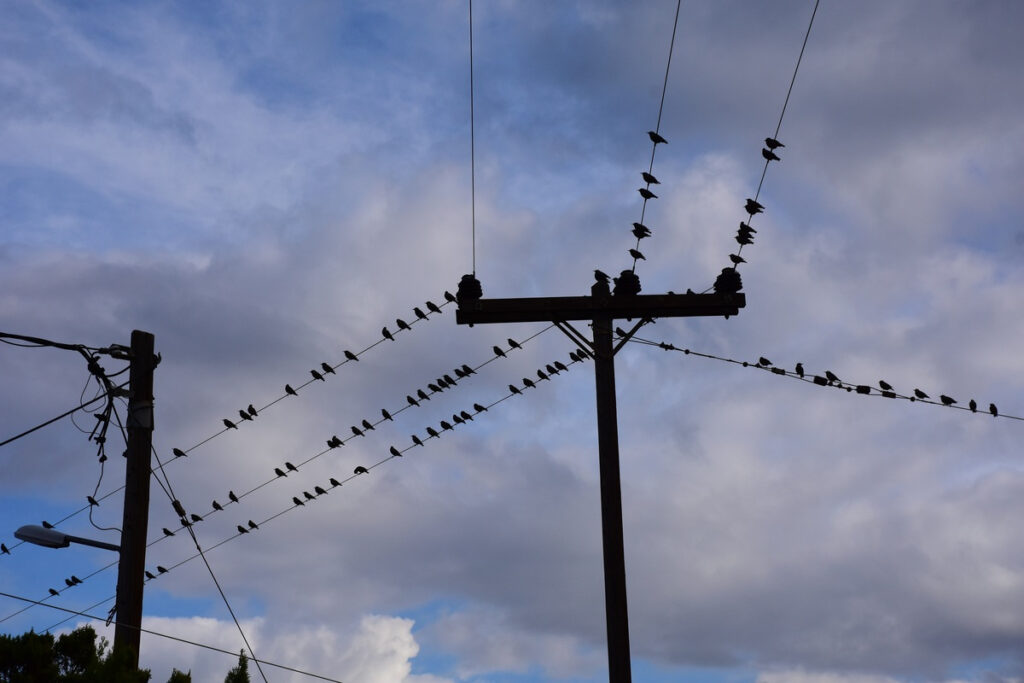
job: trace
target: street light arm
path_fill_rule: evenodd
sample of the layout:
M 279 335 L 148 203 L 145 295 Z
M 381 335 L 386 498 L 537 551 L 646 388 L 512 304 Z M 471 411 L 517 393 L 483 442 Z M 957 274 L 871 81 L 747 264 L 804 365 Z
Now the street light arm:
M 20 540 L 45 547 L 56 548 L 66 548 L 72 543 L 80 544 L 98 548 L 120 552 L 121 548 L 117 545 L 80 537 L 69 535 L 55 529 L 49 529 L 36 525 L 25 525 L 16 530 L 14 536 Z

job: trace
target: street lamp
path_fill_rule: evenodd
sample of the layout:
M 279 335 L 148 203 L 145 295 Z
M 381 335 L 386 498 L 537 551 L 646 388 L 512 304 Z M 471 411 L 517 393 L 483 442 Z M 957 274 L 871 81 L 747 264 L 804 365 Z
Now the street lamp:
M 36 525 L 25 525 L 15 531 L 14 536 L 20 540 L 45 547 L 56 548 L 64 548 L 73 543 L 119 552 L 122 546 L 66 534 L 55 529 L 49 529 Z

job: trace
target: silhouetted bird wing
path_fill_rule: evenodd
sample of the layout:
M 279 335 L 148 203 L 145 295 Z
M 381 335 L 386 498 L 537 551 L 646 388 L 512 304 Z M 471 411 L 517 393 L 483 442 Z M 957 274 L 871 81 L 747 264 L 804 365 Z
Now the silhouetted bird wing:
M 356 355 L 352 352 L 348 350 L 344 350 L 344 354 L 347 360 L 353 361 L 357 361 L 359 360 L 357 355 Z
M 401 457 L 402 455 L 400 451 L 395 447 L 391 446 L 389 451 L 392 456 L 397 457 Z
M 327 374 L 336 374 L 334 368 L 330 364 L 326 362 L 322 362 L 321 365 L 322 370 Z
M 415 315 L 420 319 L 426 319 L 427 315 L 419 308 L 417 307 L 413 309 Z
M 638 223 L 633 223 L 633 228 L 632 232 L 634 236 L 638 239 L 642 239 L 648 237 L 652 234 L 649 228 L 642 224 Z
M 223 507 L 215 500 L 214 500 L 211 505 L 214 510 L 221 511 L 223 510 Z
M 785 147 L 785 145 L 776 139 L 770 137 L 766 137 L 764 141 L 766 146 L 771 150 L 782 147 Z
M 410 326 L 404 320 L 400 319 L 396 319 L 396 324 L 399 329 L 404 330 L 411 330 Z
M 368 473 L 368 469 L 362 466 L 357 466 L 354 470 L 354 474 L 359 475 Z
M 285 388 L 286 394 L 293 395 L 297 396 L 297 392 L 289 385 L 291 384 L 286 384 Z
M 237 427 L 234 423 L 229 420 L 225 418 L 224 420 L 223 418 L 223 424 L 224 424 L 226 428 L 233 429 L 237 429 Z
M 887 391 L 892 391 L 893 389 L 891 385 L 884 380 L 879 380 L 878 385 L 882 390 Z
M 473 405 L 474 411 L 475 409 L 478 413 L 480 412 L 484 412 L 488 409 L 487 408 L 478 403 L 474 403 Z
M 279 477 L 282 477 L 287 476 L 285 472 L 279 467 L 278 467 L 274 469 L 275 474 Z
M 957 403 L 957 401 L 950 397 L 946 395 L 940 395 L 940 400 L 942 404 L 948 406 Z
M 172 448 L 172 452 L 175 456 L 176 457 L 185 457 L 187 454 L 182 450 L 178 448 Z
M 312 376 L 315 380 L 326 381 L 321 373 L 314 369 L 310 371 L 310 372 Z
M 296 466 L 291 463 L 287 461 L 285 463 L 286 468 L 290 471 L 298 471 Z
M 646 260 L 644 255 L 637 249 L 631 248 L 628 253 L 635 259 L 642 260 Z
M 385 326 L 382 330 L 382 334 L 384 338 L 394 341 L 394 339 L 392 335 Z
M 170 537 L 176 535 L 171 531 L 167 528 L 165 526 L 162 530 L 165 535 L 166 536 Z
M 922 399 L 926 399 L 930 397 L 926 394 L 926 393 L 919 389 L 915 388 L 914 390 L 914 394 L 917 398 Z
M 239 501 L 238 497 L 235 495 L 233 491 L 229 491 L 229 500 L 235 503 L 238 503 Z
M 341 484 L 338 480 L 334 478 L 329 478 L 329 482 L 333 488 L 334 487 L 341 486 Z
M 998 416 L 998 410 L 995 404 L 994 403 L 990 403 L 989 407 L 989 411 L 994 417 Z
M 440 308 L 436 305 L 429 301 L 425 302 L 425 304 L 429 311 L 440 314 L 442 312 Z
M 295 497 L 294 495 L 292 500 L 294 505 L 297 506 L 304 506 L 304 502 L 296 496 Z
M 663 144 L 667 144 L 667 140 L 658 133 L 654 131 L 648 131 L 648 135 L 651 140 L 655 145 L 660 143 Z
M 326 494 L 326 490 L 320 486 L 315 486 L 314 491 L 318 496 L 321 495 Z
M 642 172 L 642 177 L 644 181 L 650 184 L 660 184 L 657 178 L 651 174 L 647 172 Z
M 761 153 L 763 157 L 768 161 L 780 161 L 781 159 L 772 151 L 766 148 L 762 148 Z
M 258 415 L 257 411 L 252 404 L 249 404 L 248 408 L 247 406 L 247 411 L 250 416 L 254 417 Z
M 645 200 L 657 198 L 657 195 L 645 188 L 639 188 L 638 191 Z

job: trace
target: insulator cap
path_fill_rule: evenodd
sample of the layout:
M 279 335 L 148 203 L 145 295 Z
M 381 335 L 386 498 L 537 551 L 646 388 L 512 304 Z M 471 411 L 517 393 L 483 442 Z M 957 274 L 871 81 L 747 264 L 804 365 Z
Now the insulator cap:
M 631 270 L 623 270 L 618 277 L 613 279 L 614 285 L 613 295 L 618 296 L 635 296 L 641 292 L 641 286 L 638 276 Z
M 714 284 L 714 289 L 715 293 L 724 294 L 734 294 L 742 291 L 742 283 L 741 278 L 737 270 L 732 267 L 727 267 L 722 269 Z
M 456 296 L 457 301 L 460 306 L 464 303 L 478 300 L 482 298 L 482 287 L 480 281 L 476 278 L 474 274 L 464 274 L 459 283 Z

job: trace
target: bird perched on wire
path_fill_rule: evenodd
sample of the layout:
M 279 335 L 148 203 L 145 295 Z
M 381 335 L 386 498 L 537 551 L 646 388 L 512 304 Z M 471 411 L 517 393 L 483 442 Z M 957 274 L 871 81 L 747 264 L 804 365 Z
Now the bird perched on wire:
M 326 362 L 322 362 L 321 367 L 325 374 L 336 374 L 334 369 L 331 365 Z
M 594 269 L 594 274 L 595 280 L 600 283 L 608 284 L 610 281 L 610 276 L 598 269 Z
M 172 453 L 173 453 L 175 457 L 186 457 L 187 454 L 182 450 L 178 448 L 172 448 Z
M 431 438 L 439 438 L 439 433 L 434 428 L 430 427 L 426 427 L 426 431 Z
M 90 506 L 99 506 L 99 504 L 93 496 L 89 495 L 87 495 L 87 502 L 88 502 Z
M 835 374 L 828 370 L 826 370 L 825 375 L 829 383 L 840 383 L 839 378 Z
M 411 440 L 412 438 L 413 444 L 418 446 L 422 446 L 424 445 L 421 439 L 416 435 L 412 435 Z
M 642 239 L 651 236 L 651 230 L 646 226 L 638 222 L 634 222 L 633 227 L 632 234 L 638 239 Z
M 649 184 L 660 184 L 657 178 L 648 172 L 642 172 L 642 176 L 643 180 Z
M 917 388 L 914 389 L 914 394 L 916 398 L 921 399 L 928 399 L 929 397 L 926 393 L 921 390 Z
M 772 151 L 766 148 L 762 148 L 761 153 L 764 159 L 768 161 L 781 161 L 780 157 L 778 156 Z
M 500 357 L 506 357 L 505 353 L 499 346 L 495 345 L 492 349 L 493 352 L 495 356 Z
M 997 417 L 998 415 L 998 410 L 995 404 L 994 403 L 990 403 L 989 407 L 989 411 L 990 413 L 993 417 Z
M 342 486 L 341 485 L 341 483 L 336 479 L 332 477 L 328 480 L 332 487 Z
M 234 503 L 238 503 L 239 502 L 239 498 L 238 497 L 233 491 L 229 491 L 229 500 Z
M 168 528 L 164 527 L 162 530 L 165 536 L 170 537 L 175 535 L 174 532 L 170 531 Z
M 795 367 L 795 371 L 797 375 L 801 378 L 803 378 L 805 374 L 804 368 L 802 363 L 798 362 Z
M 772 366 L 773 364 L 770 360 L 764 357 L 759 357 L 758 364 L 760 366 L 765 367 Z
M 315 380 L 325 381 L 325 380 L 322 374 L 315 369 L 311 369 L 310 372 L 312 376 Z
M 397 457 L 402 457 L 402 456 L 401 452 L 396 448 L 397 447 L 391 446 L 389 451 L 392 456 Z
M 975 400 L 971 399 L 969 402 L 969 408 L 972 412 L 976 412 L 977 410 L 977 404 Z
M 222 505 L 220 504 L 215 500 L 214 499 L 211 505 L 214 510 L 218 511 L 222 511 L 223 509 Z
M 274 470 L 275 474 L 279 477 L 283 477 L 287 476 L 285 472 L 279 467 L 276 467 Z
M 893 387 L 888 383 L 884 380 L 878 380 L 878 386 L 884 391 L 893 391 Z
M 307 491 L 303 491 L 303 493 L 304 497 L 308 500 L 315 500 L 315 496 L 309 492 Z
M 429 396 L 421 389 L 420 389 L 418 390 L 417 391 L 417 397 L 422 400 L 429 400 Z
M 487 411 L 486 407 L 478 403 L 474 403 L 473 406 L 474 410 L 479 413 Z
M 355 436 L 364 436 L 363 432 L 357 427 L 355 426 L 351 426 L 351 430 Z
M 238 529 L 239 534 L 246 534 L 250 532 L 246 529 L 246 528 L 239 524 L 236 528 Z
M 170 570 L 160 565 L 157 565 L 157 569 L 160 574 L 166 573 Z
M 634 259 L 641 260 L 646 260 L 645 256 L 637 249 L 632 248 L 629 249 L 629 253 Z
M 386 339 L 393 341 L 394 341 L 393 335 L 391 333 L 387 328 L 386 325 L 382 330 L 382 336 Z
M 286 461 L 285 464 L 286 469 L 290 471 L 298 471 L 298 469 L 295 465 L 291 463 Z
M 203 517 L 193 512 L 190 516 L 192 522 L 199 522 L 203 521 Z
M 950 397 L 946 395 L 940 395 L 940 400 L 944 406 L 950 406 L 958 402 Z
M 292 501 L 295 506 L 304 506 L 304 502 L 296 496 L 293 496 Z
M 292 388 L 290 384 L 286 384 L 285 388 L 286 394 L 290 395 L 297 396 L 297 394 L 296 389 Z
M 418 307 L 414 307 L 413 311 L 417 318 L 422 319 L 426 319 L 427 315 Z
M 399 318 L 395 320 L 397 327 L 401 330 L 411 330 L 411 326 L 403 320 Z
M 154 579 L 157 577 L 148 570 L 145 570 L 145 575 L 147 579 Z
M 231 429 L 237 429 L 237 426 L 232 422 L 226 418 L 222 420 L 226 428 Z
M 319 496 L 319 495 L 323 495 L 327 493 L 327 491 L 322 487 L 318 485 L 314 487 L 314 493 Z
M 771 137 L 766 137 L 764 141 L 769 150 L 774 150 L 781 147 L 785 147 L 785 145 L 779 141 Z
M 746 263 L 746 260 L 740 256 L 736 254 L 729 254 L 729 258 L 734 265 L 737 265 L 741 263 Z
M 348 350 L 344 350 L 344 354 L 347 360 L 352 361 L 357 361 L 359 360 L 357 355 L 352 352 Z
M 358 466 L 354 468 L 354 474 L 359 475 L 368 473 L 368 469 L 366 467 L 362 466 Z
M 327 445 L 331 448 L 335 448 L 339 447 L 344 444 L 341 439 L 335 434 L 332 438 L 327 441 Z
M 655 194 L 646 188 L 639 188 L 638 191 L 642 197 L 646 200 L 657 198 Z
M 667 144 L 667 140 L 658 133 L 654 131 L 648 131 L 648 135 L 651 140 L 655 145 L 660 144 Z
M 764 211 L 764 206 L 755 200 L 748 198 L 745 203 L 745 209 L 749 215 L 753 216 Z
M 0 554 L 10 554 L 10 551 L 6 545 L 2 543 L 0 543 Z
M 434 313 L 438 313 L 438 314 L 442 313 L 441 309 L 435 304 L 430 301 L 426 301 L 425 304 L 427 306 L 428 310 Z

